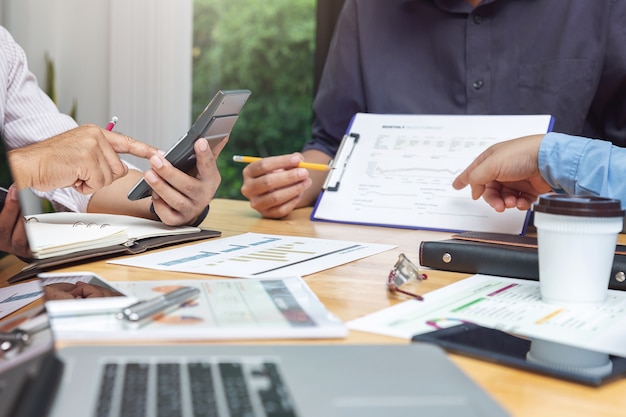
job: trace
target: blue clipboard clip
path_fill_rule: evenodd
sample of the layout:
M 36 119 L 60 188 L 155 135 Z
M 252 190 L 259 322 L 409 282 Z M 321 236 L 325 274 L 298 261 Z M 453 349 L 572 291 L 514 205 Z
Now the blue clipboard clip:
M 345 135 L 342 140 L 336 156 L 331 163 L 331 169 L 323 185 L 323 190 L 328 191 L 338 191 L 340 184 L 342 178 L 355 146 L 359 139 L 360 135 L 357 133 L 350 133 Z

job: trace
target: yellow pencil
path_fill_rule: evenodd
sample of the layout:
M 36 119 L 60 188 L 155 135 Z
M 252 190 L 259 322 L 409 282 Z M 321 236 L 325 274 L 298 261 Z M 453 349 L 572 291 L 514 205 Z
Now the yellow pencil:
M 314 170 L 327 171 L 331 169 L 329 165 L 317 163 L 303 162 L 298 163 L 298 167 Z M 260 157 L 233 155 L 233 161 L 237 162 L 246 163 L 251 163 L 263 159 Z

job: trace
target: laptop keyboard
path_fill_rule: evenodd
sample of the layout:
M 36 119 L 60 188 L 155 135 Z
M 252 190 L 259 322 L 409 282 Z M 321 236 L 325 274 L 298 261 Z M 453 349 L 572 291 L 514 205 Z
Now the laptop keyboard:
M 297 417 L 292 399 L 281 377 L 278 364 L 265 358 L 247 358 L 242 361 L 224 360 L 214 361 L 195 361 L 187 363 L 152 363 L 148 362 L 106 363 L 103 368 L 98 403 L 94 417 L 136 417 L 145 416 L 168 417 Z

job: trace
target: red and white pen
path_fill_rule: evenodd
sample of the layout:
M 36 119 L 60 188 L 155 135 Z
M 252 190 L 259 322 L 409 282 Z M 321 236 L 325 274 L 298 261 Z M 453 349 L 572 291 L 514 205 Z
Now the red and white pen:
M 113 116 L 108 124 L 107 123 L 106 130 L 111 131 L 112 131 L 116 124 L 118 120 L 118 117 L 114 116 Z M 78 189 L 83 183 L 83 181 L 81 180 L 77 180 L 73 185 L 74 188 Z
M 118 120 L 118 117 L 114 116 L 113 116 L 110 121 L 106 127 L 106 130 L 111 131 L 112 131 L 116 124 Z

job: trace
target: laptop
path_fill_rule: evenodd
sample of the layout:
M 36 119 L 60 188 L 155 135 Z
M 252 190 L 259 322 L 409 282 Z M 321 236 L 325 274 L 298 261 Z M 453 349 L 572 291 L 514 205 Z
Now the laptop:
M 126 417 L 152 416 L 287 417 L 397 417 L 410 415 L 506 417 L 507 412 L 452 363 L 441 348 L 425 343 L 410 343 L 399 345 L 282 344 L 232 345 L 225 344 L 99 345 L 79 345 L 59 348 L 50 326 L 41 282 L 36 279 L 28 282 L 11 284 L 0 283 L 1 290 L 11 295 L 0 299 L 0 304 L 34 296 L 34 301 L 0 319 L 0 417 Z

